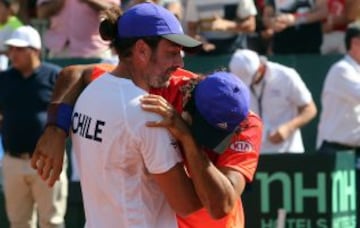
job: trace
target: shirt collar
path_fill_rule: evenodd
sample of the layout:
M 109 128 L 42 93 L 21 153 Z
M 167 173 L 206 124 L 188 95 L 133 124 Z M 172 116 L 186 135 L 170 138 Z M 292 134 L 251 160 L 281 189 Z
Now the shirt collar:
M 355 61 L 351 56 L 347 54 L 345 57 L 345 60 L 351 64 L 349 65 L 352 65 L 356 71 L 360 74 L 360 64 Z

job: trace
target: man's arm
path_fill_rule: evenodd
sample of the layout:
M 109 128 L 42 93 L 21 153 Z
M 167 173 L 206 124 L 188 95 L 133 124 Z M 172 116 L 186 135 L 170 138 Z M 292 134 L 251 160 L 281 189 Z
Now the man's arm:
M 264 7 L 263 18 L 264 25 L 268 28 L 272 28 L 276 32 L 280 32 L 289 27 L 302 24 L 307 24 L 316 22 L 324 20 L 326 17 L 328 12 L 326 2 L 325 0 L 317 0 L 314 9 L 308 12 L 303 14 L 289 13 L 283 13 L 277 14 L 272 6 L 268 5 Z
M 55 15 L 61 11 L 65 3 L 65 1 L 63 0 L 39 0 L 37 4 L 37 17 L 40 19 L 47 19 Z
M 33 154 L 31 162 L 32 167 L 37 170 L 44 180 L 47 181 L 49 186 L 53 186 L 56 181 L 59 177 L 62 169 L 63 160 L 65 148 L 65 143 L 67 136 L 67 132 L 54 125 L 48 125 L 39 139 Z M 70 105 L 74 105 L 77 98 L 83 89 L 88 84 L 89 71 L 92 71 L 94 65 L 79 65 L 73 66 L 65 67 L 60 73 L 55 85 L 52 98 L 50 105 L 55 105 L 59 103 L 65 103 Z
M 345 7 L 345 13 L 348 20 L 351 21 L 356 20 L 360 18 L 360 0 L 346 0 Z
M 314 102 L 313 101 L 309 102 L 309 103 L 298 108 L 298 115 L 289 121 L 283 124 L 275 131 L 270 133 L 269 138 L 269 140 L 273 143 L 280 143 L 287 139 L 295 130 L 300 128 L 302 127 L 309 122 L 315 117 L 317 113 L 317 109 Z
M 256 25 L 255 16 L 248 16 L 247 18 L 234 20 L 229 20 L 219 17 L 215 17 L 215 19 L 212 23 L 212 30 L 217 31 L 222 31 L 241 32 L 251 32 L 255 31 Z
M 217 168 L 209 159 L 205 153 L 198 147 L 190 134 L 184 134 L 179 140 L 183 146 L 188 169 L 194 184 L 195 189 L 203 205 L 214 219 L 220 219 L 230 213 L 243 191 L 246 184 L 245 177 L 239 172 L 230 168 L 225 167 L 221 168 Z
M 166 198 L 172 208 L 178 215 L 183 216 L 187 216 L 203 207 L 195 190 L 192 182 L 190 178 L 188 177 L 182 164 L 179 163 L 165 173 L 159 174 L 152 174 L 156 182 L 160 187 Z

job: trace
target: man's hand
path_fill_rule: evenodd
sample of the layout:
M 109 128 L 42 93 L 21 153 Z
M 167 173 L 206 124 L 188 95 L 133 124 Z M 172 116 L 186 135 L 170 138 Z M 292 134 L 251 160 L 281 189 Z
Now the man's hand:
M 236 27 L 236 23 L 231 21 L 229 21 L 223 18 L 216 14 L 214 15 L 214 19 L 211 23 L 211 25 L 210 27 L 212 31 L 228 31 L 232 26 L 232 28 Z
M 273 143 L 273 144 L 277 144 L 281 143 L 287 139 L 293 132 L 293 130 L 289 125 L 285 124 L 279 126 L 279 128 L 272 132 L 271 131 L 268 137 L 269 141 Z
M 285 17 L 281 15 L 278 16 L 271 19 L 271 29 L 276 32 L 280 32 L 287 28 L 288 27 L 287 22 L 287 21 L 286 17 Z
M 148 122 L 146 126 L 153 127 L 163 127 L 167 128 L 176 139 L 181 141 L 181 138 L 186 135 L 191 135 L 190 131 L 187 125 L 181 117 L 172 106 L 172 105 L 167 102 L 164 98 L 158 95 L 147 95 L 141 98 L 142 108 L 146 111 L 157 113 L 163 117 L 163 119 L 159 121 Z
M 34 152 L 32 156 L 31 162 L 31 166 L 35 169 L 45 182 L 46 180 L 51 188 L 59 178 L 62 170 L 64 159 L 66 136 L 65 132 L 59 128 L 55 126 L 47 126 L 44 132 L 38 141 Z

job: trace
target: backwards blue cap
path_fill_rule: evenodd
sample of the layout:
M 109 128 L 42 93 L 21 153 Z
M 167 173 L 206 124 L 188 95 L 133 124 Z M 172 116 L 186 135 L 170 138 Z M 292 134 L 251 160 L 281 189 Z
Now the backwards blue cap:
M 200 46 L 202 43 L 184 34 L 182 27 L 178 19 L 169 11 L 163 7 L 153 3 L 149 2 L 142 3 L 137 4 L 127 10 L 120 18 L 117 25 L 118 27 L 118 38 L 132 38 L 141 37 L 156 36 L 160 36 L 184 47 L 184 50 L 189 49 L 196 48 Z

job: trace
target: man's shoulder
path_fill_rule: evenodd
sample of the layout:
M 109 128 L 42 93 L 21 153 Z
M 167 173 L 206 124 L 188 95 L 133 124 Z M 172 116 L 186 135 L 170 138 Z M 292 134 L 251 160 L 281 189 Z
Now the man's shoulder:
M 345 70 L 354 69 L 353 65 L 357 64 L 353 59 L 348 56 L 344 56 L 346 57 L 340 59 L 334 63 L 331 67 L 332 68 L 347 71 Z
M 267 65 L 268 69 L 270 73 L 271 78 L 275 78 L 278 79 L 273 81 L 277 83 L 278 81 L 287 82 L 291 82 L 296 84 L 299 80 L 302 80 L 300 75 L 295 68 L 289 66 L 274 62 L 268 62 Z
M 107 72 L 110 72 L 114 70 L 116 66 L 111 64 L 105 63 L 101 63 L 94 65 L 92 69 L 90 69 L 90 68 L 83 72 L 88 76 L 86 77 L 90 77 L 91 82 L 92 81 L 96 79 L 100 76 Z
M 195 78 L 199 76 L 195 73 L 188 70 L 186 70 L 182 68 L 178 68 L 172 73 L 172 77 L 179 78 Z
M 292 73 L 296 72 L 295 68 L 292 67 L 287 65 L 281 64 L 282 63 L 268 61 L 267 64 L 267 65 L 270 69 L 271 70 L 281 72 L 286 74 L 291 73 Z
M 261 118 L 257 114 L 252 111 L 249 111 L 249 113 L 245 119 L 241 122 L 239 126 L 242 131 L 246 130 L 250 128 L 257 128 L 262 129 L 263 123 Z
M 10 67 L 9 68 L 3 71 L 0 71 L 0 76 L 4 76 L 15 73 L 16 72 L 17 72 L 14 68 Z
M 45 70 L 49 72 L 56 72 L 56 73 L 60 72 L 61 68 L 60 66 L 53 63 L 47 62 L 42 62 L 40 67 L 39 70 Z
M 252 138 L 253 139 L 258 138 L 262 136 L 263 124 L 261 117 L 260 117 L 255 113 L 251 111 L 249 111 L 249 113 L 245 119 L 239 124 L 239 132 L 236 134 L 234 134 L 233 139 L 240 139 L 238 138 L 244 139 L 248 139 Z
M 7 70 L 3 71 L 0 72 L 0 80 L 5 81 L 3 80 L 7 80 L 13 78 L 14 75 L 18 75 L 21 76 L 20 72 L 12 67 L 8 68 Z

